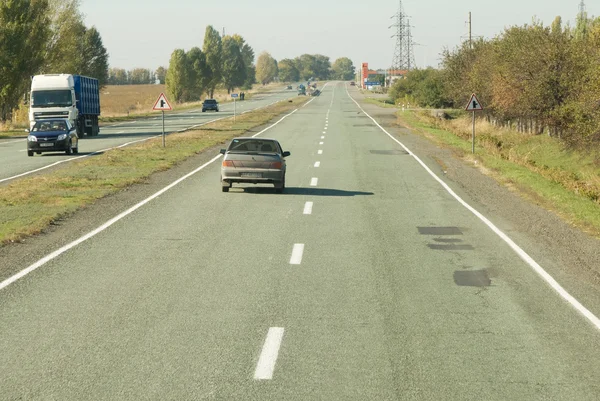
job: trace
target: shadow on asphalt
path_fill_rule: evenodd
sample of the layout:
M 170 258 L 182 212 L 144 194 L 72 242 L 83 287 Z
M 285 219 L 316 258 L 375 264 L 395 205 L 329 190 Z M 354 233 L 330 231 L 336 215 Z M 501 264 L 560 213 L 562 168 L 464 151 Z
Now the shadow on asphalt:
M 286 187 L 282 195 L 318 196 L 333 197 L 342 197 L 363 196 L 374 195 L 374 192 L 351 191 L 325 188 L 312 188 L 290 187 Z M 275 192 L 275 188 L 264 187 L 236 187 L 242 189 L 244 193 L 263 194 L 272 194 Z M 233 187 L 233 192 L 237 188 Z

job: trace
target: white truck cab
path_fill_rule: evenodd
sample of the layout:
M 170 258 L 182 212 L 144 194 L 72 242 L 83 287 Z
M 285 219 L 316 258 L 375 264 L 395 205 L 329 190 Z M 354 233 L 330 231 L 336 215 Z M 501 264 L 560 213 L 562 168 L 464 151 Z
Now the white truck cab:
M 47 75 L 38 75 L 33 77 L 31 88 L 29 118 L 31 129 L 37 120 L 51 118 L 66 118 L 75 126 L 79 114 L 76 102 L 74 79 L 72 74 L 49 74 Z

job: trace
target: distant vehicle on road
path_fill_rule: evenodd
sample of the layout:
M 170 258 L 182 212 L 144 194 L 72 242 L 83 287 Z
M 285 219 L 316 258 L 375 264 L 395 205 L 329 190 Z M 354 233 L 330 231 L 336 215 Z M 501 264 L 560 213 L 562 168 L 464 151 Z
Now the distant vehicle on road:
M 301 95 L 306 95 L 306 87 L 302 84 L 301 83 L 298 87 L 298 93 L 299 97 Z
M 45 74 L 32 77 L 29 114 L 30 128 L 39 120 L 55 118 L 64 118 L 69 120 L 76 128 L 79 137 L 87 136 L 97 136 L 100 130 L 98 119 L 100 115 L 100 105 L 99 84 L 97 79 L 78 75 L 62 74 Z
M 293 89 L 292 85 L 288 85 L 287 88 L 287 90 L 289 90 Z
M 355 82 L 353 81 L 351 81 L 350 84 L 351 86 L 355 86 Z
M 224 155 L 221 169 L 221 183 L 223 192 L 228 192 L 234 183 L 273 184 L 277 193 L 283 193 L 285 186 L 286 165 L 285 158 L 290 156 L 290 152 L 282 150 L 280 143 L 274 139 L 240 137 L 233 139 L 227 149 L 222 149 L 221 152 Z
M 27 143 L 27 153 L 29 157 L 34 156 L 34 153 L 40 154 L 43 152 L 60 152 L 64 151 L 66 155 L 76 154 L 79 153 L 78 146 L 78 139 L 77 130 L 68 119 L 49 119 L 47 120 L 39 120 L 35 122 L 33 127 L 29 132 Z
M 204 112 L 208 110 L 213 110 L 217 112 L 219 112 L 219 105 L 216 99 L 207 99 L 203 102 L 202 107 L 202 112 Z

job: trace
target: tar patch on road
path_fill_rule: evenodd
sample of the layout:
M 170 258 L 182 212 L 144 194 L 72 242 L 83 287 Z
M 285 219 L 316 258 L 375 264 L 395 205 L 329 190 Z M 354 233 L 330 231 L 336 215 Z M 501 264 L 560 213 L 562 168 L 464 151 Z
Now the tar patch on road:
M 457 227 L 418 227 L 419 233 L 422 235 L 445 236 L 463 235 L 463 232 Z
M 463 239 L 457 238 L 434 238 L 435 243 L 426 245 L 432 250 L 451 251 L 471 251 L 475 249 L 472 245 L 463 243 Z M 418 227 L 419 232 L 421 235 L 436 236 L 441 237 L 460 236 L 464 235 L 461 229 L 457 227 Z
M 482 270 L 470 271 L 455 271 L 453 277 L 455 284 L 459 286 L 480 287 L 487 287 L 491 286 L 491 281 L 487 268 Z
M 370 150 L 371 155 L 372 154 L 379 155 L 408 155 L 408 152 L 401 150 Z

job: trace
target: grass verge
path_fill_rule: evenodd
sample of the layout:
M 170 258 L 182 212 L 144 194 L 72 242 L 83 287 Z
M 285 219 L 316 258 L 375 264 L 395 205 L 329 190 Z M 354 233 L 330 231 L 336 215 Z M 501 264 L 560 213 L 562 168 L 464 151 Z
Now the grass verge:
M 167 136 L 167 148 L 162 148 L 162 139 L 158 138 L 125 148 L 111 150 L 101 155 L 72 162 L 49 173 L 17 181 L 7 186 L 0 187 L 0 246 L 13 242 L 18 242 L 30 236 L 38 234 L 54 222 L 101 198 L 134 184 L 142 182 L 155 172 L 164 171 L 210 147 L 220 144 L 253 128 L 267 123 L 281 114 L 289 112 L 309 100 L 303 96 L 289 101 L 283 101 L 263 109 L 238 116 L 234 125 L 232 117 L 209 124 L 200 129 Z
M 441 120 L 434 117 L 429 112 L 408 111 L 398 113 L 399 119 L 404 125 L 442 145 L 453 149 L 457 155 L 467 162 L 474 163 L 485 173 L 543 207 L 554 212 L 571 224 L 595 236 L 600 238 L 600 158 L 598 154 L 582 152 L 568 148 L 557 140 L 541 135 L 527 135 L 505 129 L 499 129 L 484 121 L 478 121 L 476 127 L 476 155 L 471 154 L 471 122 L 468 116 L 463 116 L 453 120 Z

